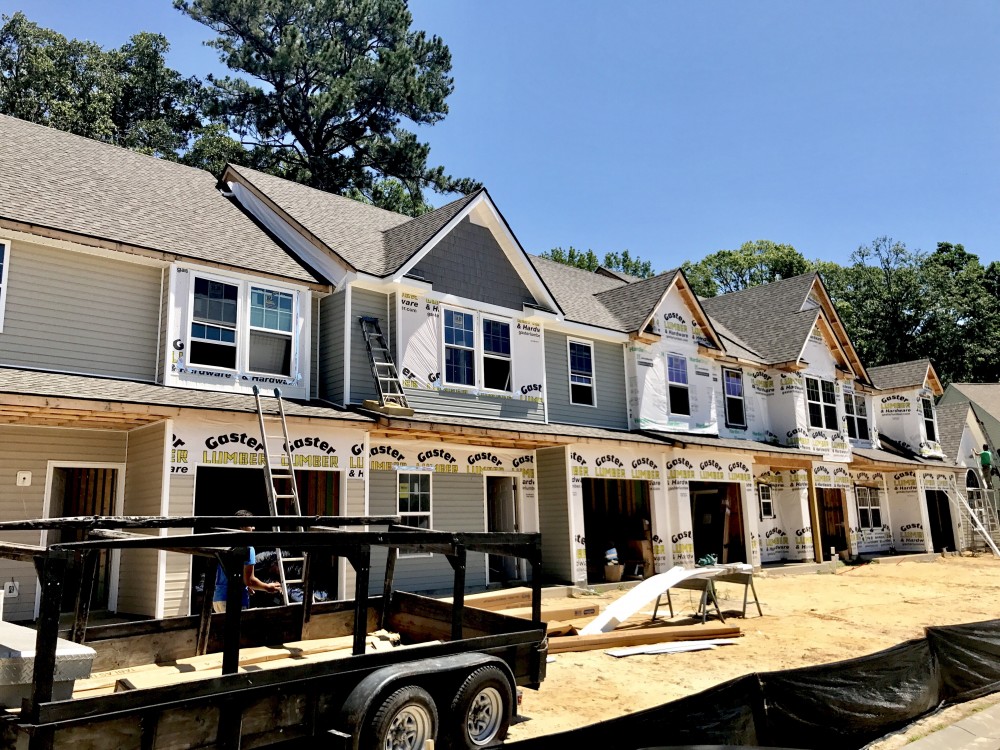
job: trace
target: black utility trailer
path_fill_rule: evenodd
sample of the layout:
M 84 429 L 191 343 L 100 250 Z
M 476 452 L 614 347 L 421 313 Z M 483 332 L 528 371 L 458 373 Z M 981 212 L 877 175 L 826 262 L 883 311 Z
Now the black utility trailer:
M 540 616 L 540 534 L 441 532 L 399 526 L 397 517 L 258 517 L 275 530 L 238 531 L 247 520 L 236 517 L 88 517 L 0 523 L 2 530 L 78 529 L 83 541 L 42 546 L 0 543 L 0 557 L 34 562 L 42 589 L 30 693 L 21 706 L 2 711 L 0 747 L 30 750 L 183 750 L 194 748 L 316 747 L 357 750 L 392 748 L 423 750 L 427 739 L 437 740 L 437 747 L 474 748 L 499 746 L 516 711 L 516 686 L 536 688 L 544 678 L 547 646 Z M 97 552 L 109 549 L 149 549 L 207 556 L 222 565 L 229 579 L 226 613 L 212 613 L 215 565 L 206 578 L 205 604 L 200 615 L 88 627 L 90 591 Z M 355 599 L 313 603 L 310 574 L 303 575 L 303 604 L 242 611 L 243 569 L 248 546 L 301 551 L 306 559 L 323 554 L 346 558 L 356 573 Z M 526 558 L 532 570 L 532 620 L 464 607 L 465 561 L 470 552 Z M 455 572 L 452 602 L 392 590 L 393 574 L 400 552 L 444 554 Z M 101 677 L 59 700 L 54 679 L 59 636 L 94 649 L 93 674 Z M 75 558 L 84 571 L 72 628 L 60 634 L 60 609 L 67 566 Z M 372 547 L 387 548 L 386 571 L 382 596 L 368 597 Z M 371 652 L 367 634 L 381 629 L 399 637 L 399 646 Z M 310 656 L 308 645 L 317 641 L 329 648 L 321 656 Z M 241 667 L 241 656 L 252 652 L 263 661 Z M 345 529 L 388 524 L 386 531 Z M 167 528 L 199 531 L 159 536 Z M 199 675 L 199 661 L 214 666 Z

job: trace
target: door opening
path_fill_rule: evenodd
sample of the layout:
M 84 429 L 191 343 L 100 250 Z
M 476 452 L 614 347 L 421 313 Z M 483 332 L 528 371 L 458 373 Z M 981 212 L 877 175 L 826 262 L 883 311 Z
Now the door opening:
M 739 483 L 711 482 L 690 482 L 690 496 L 694 552 L 696 561 L 713 554 L 717 562 L 724 564 L 747 561 L 746 543 L 744 531 L 744 514 Z
M 926 490 L 925 493 L 932 544 L 934 552 L 956 551 L 956 547 L 949 501 L 947 493 L 939 490 Z
M 487 532 L 516 532 L 519 528 L 517 493 L 517 484 L 514 477 L 486 475 Z M 518 558 L 496 555 L 488 555 L 488 583 L 505 583 L 520 578 L 520 562 Z
M 583 478 L 582 485 L 585 542 L 587 558 L 588 580 L 598 582 L 606 579 L 606 552 L 612 548 L 616 550 L 619 562 L 624 566 L 621 572 L 628 577 L 647 577 L 653 574 L 650 498 L 649 484 L 645 481 Z
M 821 526 L 820 535 L 823 560 L 829 560 L 833 559 L 830 554 L 831 547 L 837 553 L 849 549 L 846 531 L 845 515 L 844 494 L 842 490 L 816 488 L 816 494 Z

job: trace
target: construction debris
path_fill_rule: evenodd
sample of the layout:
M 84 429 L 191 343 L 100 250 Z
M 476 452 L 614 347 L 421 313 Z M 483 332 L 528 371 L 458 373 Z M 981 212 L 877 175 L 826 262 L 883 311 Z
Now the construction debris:
M 741 633 L 740 627 L 717 623 L 689 626 L 665 625 L 660 624 L 618 629 L 611 632 L 588 635 L 571 635 L 548 637 L 549 654 L 566 652 L 594 650 L 630 646 L 645 645 L 681 641 L 704 640 L 739 637 Z
M 608 650 L 604 653 L 618 658 L 636 655 L 647 655 L 680 653 L 705 650 L 713 650 L 719 646 L 736 644 L 738 640 L 729 638 L 699 641 L 655 644 Z

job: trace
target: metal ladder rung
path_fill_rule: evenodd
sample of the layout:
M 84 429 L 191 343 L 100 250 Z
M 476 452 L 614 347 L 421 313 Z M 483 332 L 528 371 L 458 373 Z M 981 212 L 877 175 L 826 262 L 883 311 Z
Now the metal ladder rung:
M 304 561 L 305 557 L 283 557 L 283 561 L 285 564 L 294 563 L 299 563 Z
M 367 316 L 361 316 L 359 320 L 368 353 L 372 373 L 379 396 L 381 405 L 393 404 L 405 408 L 409 408 L 399 377 L 398 371 L 392 358 L 392 349 L 387 345 L 380 328 L 378 318 Z

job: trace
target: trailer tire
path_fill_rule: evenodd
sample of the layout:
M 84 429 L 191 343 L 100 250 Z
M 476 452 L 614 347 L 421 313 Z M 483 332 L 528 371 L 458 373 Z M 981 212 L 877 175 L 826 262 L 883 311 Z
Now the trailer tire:
M 438 713 L 433 697 L 421 687 L 410 685 L 396 690 L 385 698 L 373 716 L 369 735 L 371 742 L 362 746 L 386 750 L 423 750 L 427 740 L 436 740 L 438 732 Z
M 506 674 L 499 667 L 487 665 L 474 670 L 464 681 L 458 690 L 451 704 L 450 717 L 454 725 L 449 727 L 451 738 L 450 748 L 460 750 L 476 750 L 497 745 L 506 737 L 512 713 L 513 699 L 512 689 Z

